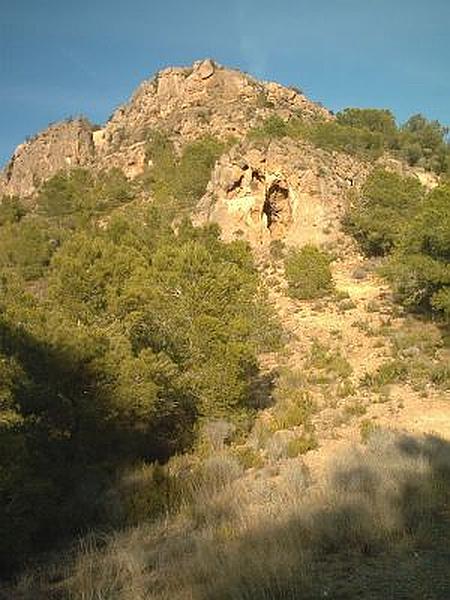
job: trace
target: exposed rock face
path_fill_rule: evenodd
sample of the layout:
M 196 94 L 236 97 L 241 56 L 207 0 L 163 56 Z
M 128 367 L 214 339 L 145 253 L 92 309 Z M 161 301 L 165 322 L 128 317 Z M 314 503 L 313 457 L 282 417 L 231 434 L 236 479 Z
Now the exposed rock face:
M 56 124 L 39 134 L 34 138 L 18 146 L 4 171 L 0 180 L 0 195 L 4 194 L 24 196 L 30 195 L 44 181 L 61 169 L 67 169 L 91 164 L 94 156 L 94 146 L 92 136 L 92 125 L 84 119 L 77 119 Z
M 169 68 L 160 72 L 151 80 L 142 83 L 127 104 L 117 109 L 103 128 L 96 129 L 83 118 L 53 125 L 33 139 L 19 146 L 0 178 L 0 194 L 27 196 L 33 194 L 40 184 L 61 169 L 88 166 L 94 169 L 121 168 L 128 177 L 135 178 L 146 168 L 146 142 L 154 130 L 164 130 L 170 137 L 178 150 L 185 144 L 202 136 L 211 135 L 224 140 L 232 138 L 237 142 L 216 164 L 208 189 L 195 216 L 197 222 L 217 221 L 226 240 L 242 236 L 256 246 L 281 238 L 288 243 L 303 244 L 309 242 L 319 244 L 339 236 L 338 223 L 343 210 L 348 189 L 353 186 L 359 187 L 373 167 L 345 154 L 323 151 L 307 143 L 285 139 L 266 143 L 246 141 L 247 131 L 274 113 L 285 120 L 300 116 L 303 120 L 334 119 L 327 110 L 307 99 L 300 91 L 269 82 L 261 82 L 240 71 L 223 68 L 210 60 L 203 60 L 188 68 Z M 435 183 L 431 174 L 416 173 L 399 161 L 384 157 L 377 162 L 386 168 L 405 174 L 414 174 L 431 188 Z
M 220 223 L 224 238 L 233 239 L 242 236 L 254 245 L 264 244 L 272 240 L 282 238 L 287 244 L 323 243 L 338 235 L 338 223 L 344 209 L 347 191 L 351 186 L 360 187 L 369 171 L 369 166 L 345 154 L 324 152 L 305 143 L 300 144 L 284 139 L 265 146 L 244 143 L 234 148 L 217 162 L 206 196 L 202 199 L 196 218 L 197 223 L 211 221 Z
M 301 114 L 303 118 L 333 118 L 328 111 L 310 101 L 301 93 L 274 83 L 260 82 L 239 71 L 221 67 L 211 60 L 203 60 L 188 68 L 168 68 L 158 73 L 152 80 L 144 81 L 138 88 L 128 103 L 117 109 L 110 120 L 102 129 L 94 131 L 91 125 L 83 120 L 61 123 L 51 127 L 34 138 L 18 147 L 0 179 L 0 193 L 27 195 L 33 193 L 39 183 L 50 177 L 62 168 L 90 165 L 96 168 L 120 167 L 128 177 L 136 177 L 145 168 L 145 143 L 151 129 L 164 129 L 174 140 L 178 147 L 202 135 L 241 138 L 259 121 L 275 111 L 284 118 Z
M 209 60 L 194 63 L 192 68 L 169 68 L 162 71 L 152 80 L 143 82 L 132 97 L 129 103 L 118 109 L 96 138 L 97 159 L 100 165 L 117 165 L 124 169 L 125 173 L 132 176 L 143 170 L 145 162 L 144 142 L 152 129 L 165 129 L 179 146 L 204 135 L 210 135 L 222 138 L 232 137 L 240 139 L 263 118 L 275 111 L 284 118 L 302 114 L 303 118 L 332 118 L 330 113 L 307 99 L 303 94 L 274 83 L 260 82 L 237 70 L 226 69 Z

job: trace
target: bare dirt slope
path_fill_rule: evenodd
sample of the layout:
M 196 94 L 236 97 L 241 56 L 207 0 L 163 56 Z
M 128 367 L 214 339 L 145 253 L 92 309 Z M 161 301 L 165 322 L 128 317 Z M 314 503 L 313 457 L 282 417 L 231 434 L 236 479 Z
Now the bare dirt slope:
M 406 363 L 415 360 L 419 370 L 423 365 L 448 364 L 448 352 L 440 348 L 438 328 L 405 315 L 394 303 L 387 284 L 354 248 L 350 248 L 333 265 L 333 276 L 336 287 L 336 295 L 321 301 L 299 301 L 289 297 L 281 265 L 269 267 L 268 276 L 271 283 L 270 293 L 287 335 L 288 342 L 281 363 L 291 369 L 311 369 L 311 351 L 314 345 L 338 353 L 350 364 L 351 373 L 346 377 L 348 392 L 339 393 L 337 382 L 316 385 L 310 380 L 319 408 L 314 420 L 320 439 L 320 446 L 335 445 L 336 440 L 355 441 L 361 439 L 361 422 L 392 428 L 420 434 L 435 434 L 450 440 L 450 393 L 430 382 L 425 372 L 422 379 L 388 382 L 384 385 L 366 385 L 369 376 L 396 359 Z M 336 373 L 335 381 L 342 379 L 342 374 Z M 429 341 L 431 348 L 424 348 Z

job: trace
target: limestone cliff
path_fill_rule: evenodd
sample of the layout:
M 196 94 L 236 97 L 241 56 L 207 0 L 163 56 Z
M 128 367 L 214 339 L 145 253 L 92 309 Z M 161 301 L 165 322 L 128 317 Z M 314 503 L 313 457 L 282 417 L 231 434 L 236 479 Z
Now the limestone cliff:
M 3 194 L 25 196 L 32 194 L 41 183 L 60 170 L 70 168 L 92 164 L 94 157 L 94 146 L 92 136 L 93 126 L 85 119 L 74 119 L 55 124 L 28 141 L 18 146 L 0 178 L 0 196 Z
M 61 169 L 82 166 L 97 168 L 120 167 L 128 177 L 134 177 L 143 171 L 145 164 L 145 142 L 151 129 L 163 129 L 172 137 L 178 146 L 204 135 L 241 139 L 261 119 L 275 112 L 285 119 L 295 115 L 307 119 L 332 117 L 328 111 L 310 101 L 300 92 L 275 83 L 261 82 L 240 71 L 221 67 L 209 59 L 195 63 L 192 67 L 168 68 L 158 73 L 153 79 L 143 82 L 125 105 L 117 109 L 104 127 L 96 130 L 84 118 L 56 124 L 18 147 L 0 177 L 0 195 L 4 194 L 25 196 L 33 193 L 38 185 Z
M 285 138 L 268 142 L 249 140 L 247 133 L 269 116 L 277 115 L 285 121 L 299 117 L 303 122 L 334 119 L 333 115 L 321 106 L 310 101 L 298 90 L 270 82 L 259 81 L 241 71 L 225 68 L 208 59 L 194 63 L 191 67 L 168 68 L 141 84 L 128 102 L 117 110 L 102 128 L 95 128 L 85 119 L 72 120 L 54 125 L 18 147 L 0 178 L 0 199 L 3 194 L 31 196 L 41 183 L 60 170 L 86 166 L 96 170 L 118 167 L 130 178 L 138 176 L 146 167 L 146 144 L 153 130 L 162 130 L 170 137 L 178 151 L 188 142 L 208 134 L 224 141 L 234 140 L 230 148 L 216 164 L 206 193 L 194 215 L 196 223 L 215 221 L 219 223 L 225 238 L 230 239 L 242 236 L 256 246 L 281 238 L 288 243 L 319 243 L 336 239 L 339 234 L 339 225 L 349 188 L 361 186 L 373 166 L 361 160 L 343 153 L 324 151 L 304 141 Z M 400 161 L 384 156 L 377 163 L 404 174 L 412 174 L 413 170 Z M 436 185 L 436 177 L 424 172 L 416 174 L 426 186 Z
M 265 145 L 246 142 L 234 147 L 217 162 L 206 194 L 202 201 L 196 216 L 196 222 L 216 221 L 220 223 L 224 237 L 228 239 L 242 236 L 255 245 L 282 238 L 287 243 L 321 243 L 336 237 L 348 189 L 354 186 L 359 187 L 367 175 L 369 166 L 342 153 L 329 153 L 313 147 L 307 143 L 300 143 L 285 139 Z

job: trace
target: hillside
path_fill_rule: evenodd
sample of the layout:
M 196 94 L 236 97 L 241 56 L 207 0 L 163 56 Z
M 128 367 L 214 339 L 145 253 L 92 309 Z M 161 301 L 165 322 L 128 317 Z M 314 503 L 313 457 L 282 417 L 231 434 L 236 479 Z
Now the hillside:
M 6 579 L 0 597 L 35 600 L 40 598 L 197 599 L 391 598 L 446 599 L 450 592 L 448 577 L 450 514 L 450 150 L 443 127 L 418 115 L 398 126 L 388 110 L 348 109 L 335 115 L 306 98 L 299 90 L 261 81 L 206 59 L 189 67 L 165 69 L 140 85 L 127 104 L 117 109 L 104 126 L 92 126 L 84 117 L 56 124 L 19 146 L 0 177 L 0 433 L 0 566 Z
M 180 145 L 206 135 L 242 139 L 249 130 L 274 110 L 285 119 L 300 114 L 308 119 L 330 118 L 329 112 L 307 100 L 303 94 L 274 83 L 262 83 L 238 71 L 222 68 L 209 59 L 185 68 L 169 68 L 160 72 L 152 79 L 141 84 L 127 104 L 118 108 L 103 127 L 95 126 L 82 117 L 53 125 L 18 147 L 5 169 L 1 182 L 0 193 L 23 196 L 33 193 L 38 185 L 63 168 L 84 167 L 105 168 L 120 167 L 128 177 L 141 174 L 146 164 L 145 145 L 150 132 L 161 127 Z

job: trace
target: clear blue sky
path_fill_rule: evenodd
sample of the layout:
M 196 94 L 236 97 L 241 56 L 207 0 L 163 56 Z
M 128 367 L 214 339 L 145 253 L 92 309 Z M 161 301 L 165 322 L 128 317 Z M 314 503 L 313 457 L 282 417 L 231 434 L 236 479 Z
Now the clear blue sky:
M 299 86 L 312 98 L 335 110 L 348 106 L 390 107 L 401 121 L 417 111 L 450 125 L 450 0 L 102 0 L 0 0 L 0 164 L 4 163 L 17 144 L 54 121 L 81 113 L 100 123 L 106 120 L 114 108 L 125 101 L 139 82 L 164 66 L 189 64 L 199 58 L 212 57 L 222 64 L 239 67 L 259 77 Z

